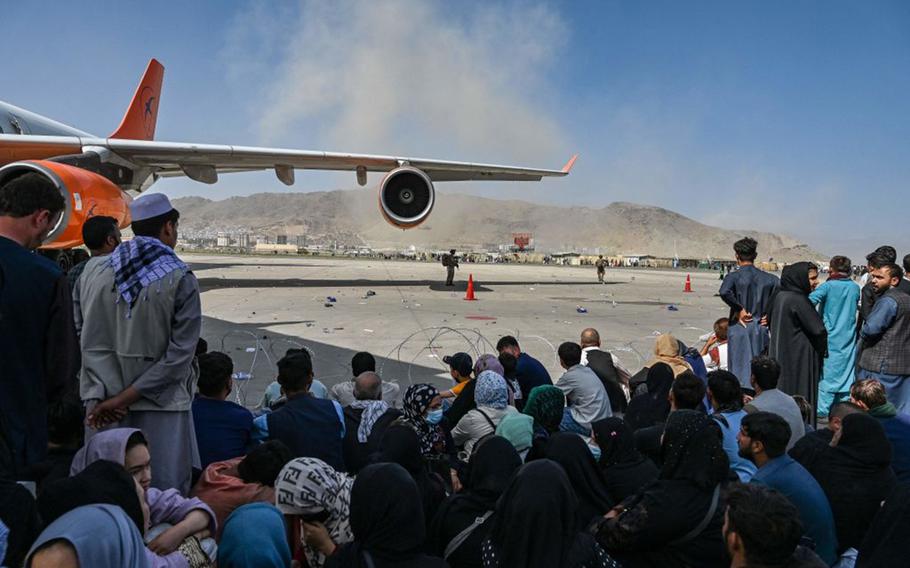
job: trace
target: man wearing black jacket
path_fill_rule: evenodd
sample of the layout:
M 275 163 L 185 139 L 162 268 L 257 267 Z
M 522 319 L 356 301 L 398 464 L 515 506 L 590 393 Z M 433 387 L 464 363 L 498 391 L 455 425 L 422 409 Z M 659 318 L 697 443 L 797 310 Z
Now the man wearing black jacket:
M 580 342 L 582 349 L 582 362 L 596 374 L 604 386 L 609 397 L 612 412 L 614 416 L 624 414 L 628 404 L 626 390 L 628 383 L 628 373 L 623 376 L 622 371 L 617 366 L 611 353 L 604 351 L 600 349 L 600 337 L 597 329 L 589 328 L 582 332 Z

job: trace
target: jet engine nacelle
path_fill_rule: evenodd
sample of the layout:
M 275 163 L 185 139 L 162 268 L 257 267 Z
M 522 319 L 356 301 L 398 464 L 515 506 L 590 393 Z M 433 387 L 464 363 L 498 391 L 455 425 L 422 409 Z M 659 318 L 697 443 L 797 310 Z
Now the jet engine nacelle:
M 427 219 L 432 211 L 435 201 L 435 192 L 432 182 L 427 174 L 420 169 L 409 166 L 402 166 L 390 171 L 381 182 L 379 189 L 379 200 L 380 210 L 387 222 L 396 227 L 406 229 L 417 227 Z
M 82 245 L 82 225 L 91 216 L 107 216 L 115 218 L 122 229 L 130 223 L 129 204 L 132 198 L 108 179 L 96 173 L 73 166 L 56 162 L 41 160 L 12 162 L 0 168 L 0 185 L 10 178 L 29 172 L 36 172 L 52 182 L 64 198 L 65 204 L 63 215 L 46 240 L 42 248 L 49 249 L 67 249 Z

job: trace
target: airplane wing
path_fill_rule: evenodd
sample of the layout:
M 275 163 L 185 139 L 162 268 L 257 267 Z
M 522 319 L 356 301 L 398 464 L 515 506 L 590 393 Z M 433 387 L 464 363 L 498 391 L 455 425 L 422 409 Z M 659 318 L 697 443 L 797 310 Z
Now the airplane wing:
M 408 164 L 423 171 L 434 181 L 502 180 L 507 181 L 538 181 L 545 177 L 560 177 L 568 175 L 578 155 L 572 157 L 563 168 L 558 170 L 392 156 L 340 153 L 256 147 L 183 143 L 109 138 L 15 135 L 0 134 L 0 165 L 38 148 L 50 158 L 58 148 L 58 154 L 68 154 L 96 149 L 106 149 L 133 163 L 150 168 L 161 177 L 187 176 L 197 181 L 213 184 L 217 179 L 217 174 L 244 171 L 274 170 L 281 181 L 289 185 L 293 183 L 293 169 L 311 170 L 387 172 L 401 165 Z

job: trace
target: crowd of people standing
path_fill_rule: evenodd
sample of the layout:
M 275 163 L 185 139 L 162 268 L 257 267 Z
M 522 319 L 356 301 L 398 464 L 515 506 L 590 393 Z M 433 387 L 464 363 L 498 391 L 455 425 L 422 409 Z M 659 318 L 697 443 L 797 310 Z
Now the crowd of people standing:
M 850 260 L 835 256 L 828 279 L 819 286 L 816 264 L 787 265 L 779 279 L 754 267 L 758 243 L 744 238 L 734 248 L 740 268 L 726 276 L 719 294 L 731 310 L 702 349 L 687 346 L 668 333 L 655 337 L 654 357 L 631 371 L 602 345 L 594 327 L 557 347 L 562 374 L 556 378 L 512 336 L 501 337 L 493 354 L 447 356 L 453 386 L 443 391 L 422 382 L 403 389 L 377 375 L 375 357 L 364 351 L 353 356 L 351 380 L 326 389 L 307 349 L 291 349 L 277 364 L 276 380 L 255 412 L 229 401 L 234 364 L 226 353 L 210 352 L 201 337 L 202 312 L 196 277 L 174 252 L 180 216 L 164 195 L 143 195 L 131 204 L 133 239 L 122 241 L 114 219 L 96 216 L 84 225 L 84 239 L 93 256 L 68 276 L 34 253 L 64 211 L 61 194 L 40 175 L 24 174 L 0 186 L 0 565 L 11 567 L 350 567 L 849 567 L 895 566 L 910 524 L 910 386 L 910 295 L 893 247 L 882 247 L 867 257 L 869 276 L 861 289 L 849 276 Z

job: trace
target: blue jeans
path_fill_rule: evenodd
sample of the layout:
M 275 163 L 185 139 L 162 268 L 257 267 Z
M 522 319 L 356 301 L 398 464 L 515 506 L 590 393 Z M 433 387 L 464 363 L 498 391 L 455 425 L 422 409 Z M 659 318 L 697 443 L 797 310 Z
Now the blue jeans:
M 591 430 L 576 421 L 572 416 L 569 408 L 565 408 L 564 411 L 562 420 L 560 424 L 560 431 L 575 433 L 587 437 L 591 436 Z

